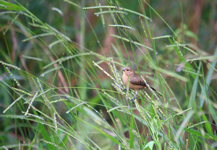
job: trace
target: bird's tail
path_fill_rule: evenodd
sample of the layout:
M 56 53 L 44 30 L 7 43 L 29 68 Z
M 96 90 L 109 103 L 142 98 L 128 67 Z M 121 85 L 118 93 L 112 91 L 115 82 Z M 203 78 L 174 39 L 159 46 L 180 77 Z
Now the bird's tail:
M 161 93 L 154 88 L 150 86 L 149 86 L 151 89 L 161 97 L 163 96 Z
M 157 92 L 158 91 L 154 88 L 150 86 L 150 87 L 153 91 Z

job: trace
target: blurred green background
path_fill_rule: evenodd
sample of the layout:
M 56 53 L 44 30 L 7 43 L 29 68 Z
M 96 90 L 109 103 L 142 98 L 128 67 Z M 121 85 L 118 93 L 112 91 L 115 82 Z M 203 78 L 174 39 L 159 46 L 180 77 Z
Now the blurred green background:
M 42 116 L 29 107 L 28 103 L 32 100 L 35 107 L 52 118 L 47 123 L 52 123 L 56 121 L 68 127 L 72 135 L 76 136 L 73 130 L 79 130 L 80 138 L 86 142 L 91 139 L 103 149 L 118 149 L 114 139 L 104 138 L 103 133 L 111 134 L 97 126 L 100 135 L 94 133 L 87 137 L 86 132 L 94 128 L 78 122 L 82 120 L 93 125 L 95 116 L 101 114 L 108 124 L 116 129 L 120 136 L 129 140 L 130 146 L 125 148 L 122 143 L 120 147 L 127 149 L 138 149 L 131 142 L 133 136 L 129 127 L 133 126 L 131 122 L 126 123 L 129 118 L 121 115 L 118 111 L 113 114 L 106 112 L 117 105 L 101 94 L 107 90 L 109 95 L 119 100 L 121 104 L 132 107 L 136 105 L 126 101 L 112 85 L 113 80 L 95 65 L 93 61 L 107 72 L 113 76 L 122 75 L 121 69 L 126 66 L 131 66 L 140 74 L 144 76 L 149 84 L 165 95 L 160 104 L 167 109 L 171 109 L 175 114 L 192 107 L 197 117 L 192 116 L 190 125 L 208 121 L 197 130 L 202 136 L 202 128 L 212 136 L 216 136 L 216 93 L 217 89 L 216 82 L 216 65 L 217 27 L 217 1 L 194 0 L 190 1 L 174 0 L 154 0 L 150 1 L 134 0 L 77 0 L 73 1 L 65 0 L 52 1 L 48 0 L 21 0 L 17 1 L 0 1 L 0 90 L 0 136 L 1 146 L 8 145 L 15 149 L 19 147 L 11 145 L 26 142 L 29 148 L 42 149 L 53 149 L 58 148 L 57 144 L 64 149 L 91 149 L 88 144 L 81 145 L 68 139 L 69 137 L 62 138 L 53 128 L 47 131 L 47 126 L 38 125 L 39 121 L 28 119 L 20 120 L 27 110 L 37 116 Z M 216 146 L 216 139 L 212 140 L 194 138 L 190 139 L 196 144 L 195 149 L 199 149 L 202 142 Z M 21 95 L 25 95 L 25 99 L 18 102 L 4 113 L 2 112 Z M 176 129 L 182 123 L 186 116 L 179 118 L 174 118 L 173 122 Z M 151 134 L 139 124 L 136 131 L 146 135 Z M 82 9 L 83 7 L 100 6 L 119 6 L 115 8 L 106 8 Z M 34 141 L 43 137 L 47 142 L 47 147 Z M 123 11 L 124 13 L 115 13 L 95 14 L 104 11 Z M 140 148 L 153 138 L 142 139 Z M 182 149 L 186 144 L 184 139 L 179 146 L 173 149 Z M 142 14 L 151 19 L 145 19 L 132 11 Z M 208 105 L 203 103 L 207 98 L 213 102 Z M 152 103 L 141 102 L 148 109 Z M 79 106 L 87 103 L 91 110 Z M 203 85 L 206 92 L 206 98 L 202 97 Z M 65 112 L 74 107 L 71 116 Z M 51 141 L 57 145 L 49 144 L 49 136 L 54 137 Z M 170 144 L 165 145 L 161 140 L 161 145 L 166 149 Z M 119 118 L 125 118 L 118 127 Z M 172 143 L 176 143 L 173 139 L 174 134 L 170 136 Z M 183 132 L 182 137 L 190 136 Z M 48 131 L 47 136 L 40 133 Z M 94 148 L 98 149 L 95 144 L 90 144 Z M 213 73 L 208 77 L 211 68 Z M 193 60 L 201 57 L 201 61 Z M 64 126 L 58 125 L 57 130 Z M 120 128 L 124 131 L 119 131 L 116 127 Z M 53 102 L 51 107 L 50 101 L 59 101 Z M 144 98 L 144 93 L 139 95 Z M 199 115 L 200 110 L 204 115 Z M 35 95 L 37 100 L 32 99 Z M 22 91 L 28 92 L 30 96 Z M 16 69 L 15 65 L 21 69 Z M 203 149 L 208 148 L 204 145 Z M 118 27 L 113 25 L 122 25 Z M 152 49 L 147 49 L 146 46 Z

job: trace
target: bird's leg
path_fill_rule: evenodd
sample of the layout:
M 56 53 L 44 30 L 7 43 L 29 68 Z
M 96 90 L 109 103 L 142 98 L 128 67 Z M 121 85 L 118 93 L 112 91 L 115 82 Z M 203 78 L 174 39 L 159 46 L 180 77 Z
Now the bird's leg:
M 136 91 L 136 93 L 132 100 L 134 103 L 134 99 L 135 100 L 138 93 L 138 91 Z

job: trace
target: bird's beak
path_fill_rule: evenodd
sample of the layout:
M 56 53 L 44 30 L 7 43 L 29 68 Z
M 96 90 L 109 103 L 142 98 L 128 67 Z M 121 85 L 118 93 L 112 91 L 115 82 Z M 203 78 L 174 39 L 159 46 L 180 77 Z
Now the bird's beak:
M 125 71 L 125 67 L 124 69 L 121 70 L 124 71 Z

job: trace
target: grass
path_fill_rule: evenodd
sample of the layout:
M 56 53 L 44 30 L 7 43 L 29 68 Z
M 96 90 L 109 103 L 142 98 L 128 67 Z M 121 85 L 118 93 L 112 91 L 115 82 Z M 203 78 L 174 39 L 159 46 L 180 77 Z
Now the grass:
M 25 4 L 0 1 L 2 9 L 0 13 L 1 31 L 4 42 L 3 50 L 0 57 L 1 70 L 0 95 L 1 102 L 0 111 L 0 119 L 1 123 L 0 128 L 0 149 L 146 149 L 215 149 L 217 140 L 216 131 L 216 124 L 217 120 L 216 111 L 216 98 L 215 85 L 217 48 L 213 49 L 213 55 L 202 51 L 191 43 L 187 43 L 191 39 L 200 40 L 185 24 L 182 15 L 186 13 L 182 10 L 184 3 L 180 2 L 178 8 L 181 8 L 181 28 L 174 29 L 155 8 L 155 4 L 139 0 L 138 5 L 141 11 L 130 9 L 120 2 L 103 1 L 99 4 L 93 2 L 90 6 L 86 1 L 76 2 L 66 1 L 50 3 L 52 7 L 51 19 L 45 20 L 46 16 L 41 11 L 36 14 L 30 11 L 33 4 L 29 3 Z M 162 96 L 149 89 L 139 93 L 139 97 L 132 103 L 135 92 L 130 90 L 124 91 L 125 87 L 122 82 L 122 69 L 126 66 L 132 66 L 140 76 L 145 74 L 144 81 L 157 89 Z M 159 20 L 164 23 L 165 31 L 159 30 L 156 24 Z M 68 26 L 72 18 L 77 22 L 72 26 Z M 69 14 L 71 10 L 76 15 L 71 18 Z M 37 4 L 35 9 L 41 7 Z

